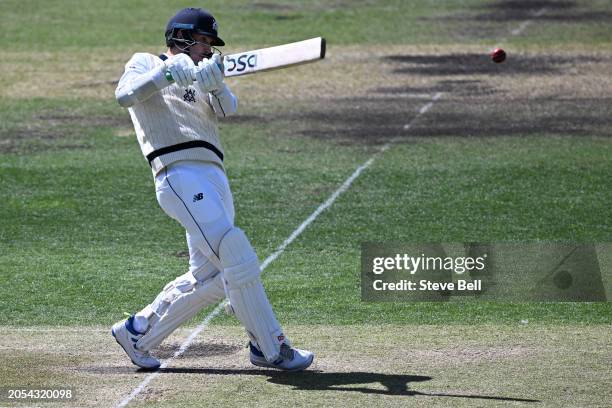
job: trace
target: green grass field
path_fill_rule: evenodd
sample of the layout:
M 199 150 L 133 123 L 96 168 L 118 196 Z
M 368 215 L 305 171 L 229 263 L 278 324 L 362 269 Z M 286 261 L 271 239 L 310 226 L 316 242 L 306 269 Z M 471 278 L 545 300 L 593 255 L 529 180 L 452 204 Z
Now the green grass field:
M 360 301 L 360 247 L 362 242 L 612 242 L 612 77 L 612 1 L 441 0 L 215 1 L 199 4 L 215 13 L 229 53 L 322 35 L 328 39 L 327 59 L 315 64 L 226 80 L 240 99 L 240 115 L 220 122 L 226 168 L 236 203 L 236 223 L 245 230 L 263 261 L 361 165 L 374 156 L 373 164 L 264 271 L 263 280 L 276 313 L 294 342 L 317 353 L 312 371 L 289 376 L 251 367 L 243 346 L 247 342 L 235 318 L 220 314 L 181 357 L 173 360 L 127 406 L 253 405 L 338 406 L 610 406 L 612 308 L 609 302 L 579 303 L 458 302 L 454 303 L 372 303 Z M 163 213 L 156 202 L 150 169 L 140 152 L 127 112 L 114 101 L 114 90 L 125 63 L 134 51 L 161 52 L 166 21 L 177 9 L 194 4 L 177 2 L 9 1 L 0 2 L 1 40 L 8 46 L 0 62 L 0 334 L 0 387 L 72 387 L 77 401 L 44 403 L 48 406 L 117 406 L 149 375 L 135 370 L 110 335 L 110 324 L 149 303 L 167 282 L 185 271 L 188 261 L 182 228 Z M 168 359 L 209 312 L 209 308 L 170 338 L 157 352 Z M 505 64 L 493 64 L 486 55 L 496 45 L 509 52 Z M 0 399 L 0 406 L 37 406 L 38 402 L 17 403 Z M 612 275 L 603 275 L 608 298 L 612 293 Z M 441 95 L 425 114 L 418 113 L 437 94 Z

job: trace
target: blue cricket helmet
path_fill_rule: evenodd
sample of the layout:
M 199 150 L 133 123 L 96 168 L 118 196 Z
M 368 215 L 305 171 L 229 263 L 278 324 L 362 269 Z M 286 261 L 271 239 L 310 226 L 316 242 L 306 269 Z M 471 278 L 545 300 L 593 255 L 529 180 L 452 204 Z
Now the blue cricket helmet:
M 212 46 L 222 46 L 226 44 L 218 35 L 218 25 L 211 13 L 206 10 L 199 8 L 186 8 L 181 10 L 173 17 L 169 21 L 167 25 L 165 35 L 166 41 L 166 45 L 170 47 L 176 45 L 176 42 L 184 42 L 176 37 L 178 31 L 183 30 L 188 34 L 197 33 L 208 36 L 213 38 Z

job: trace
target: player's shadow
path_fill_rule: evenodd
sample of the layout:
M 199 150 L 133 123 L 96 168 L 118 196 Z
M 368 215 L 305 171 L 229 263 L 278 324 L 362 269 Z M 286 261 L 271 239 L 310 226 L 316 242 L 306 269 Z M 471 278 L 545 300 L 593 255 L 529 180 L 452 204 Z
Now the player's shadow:
M 269 377 L 267 381 L 275 384 L 289 386 L 296 390 L 305 390 L 351 392 L 357 392 L 371 394 L 402 396 L 416 396 L 449 397 L 520 402 L 540 402 L 539 400 L 498 396 L 463 394 L 429 393 L 409 390 L 409 383 L 430 381 L 433 377 L 425 376 L 390 374 L 363 372 L 324 372 L 312 370 L 292 373 L 273 370 L 255 369 L 171 368 L 163 368 L 158 372 L 166 373 L 220 375 L 253 375 Z

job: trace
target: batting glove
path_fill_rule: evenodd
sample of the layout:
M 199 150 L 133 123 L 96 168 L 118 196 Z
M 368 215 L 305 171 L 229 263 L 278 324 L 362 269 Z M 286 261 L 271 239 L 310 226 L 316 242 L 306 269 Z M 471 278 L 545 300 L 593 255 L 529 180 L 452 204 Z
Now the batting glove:
M 172 76 L 175 82 L 181 87 L 185 88 L 193 84 L 194 81 L 193 76 L 193 70 L 195 69 L 195 65 L 192 59 L 186 54 L 181 53 L 167 60 L 167 64 L 168 70 Z
M 200 61 L 195 71 L 195 76 L 197 81 L 197 85 L 203 92 L 211 92 L 220 89 L 223 85 L 223 74 L 219 66 L 221 63 L 220 56 L 216 54 L 210 59 Z

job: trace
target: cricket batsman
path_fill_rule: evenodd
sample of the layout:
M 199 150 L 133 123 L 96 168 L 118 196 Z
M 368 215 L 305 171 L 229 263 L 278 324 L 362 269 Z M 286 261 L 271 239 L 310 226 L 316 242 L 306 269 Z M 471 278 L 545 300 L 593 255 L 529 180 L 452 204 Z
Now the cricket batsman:
M 234 225 L 234 211 L 233 200 L 223 164 L 224 152 L 219 139 L 217 118 L 235 114 L 238 100 L 226 84 L 220 67 L 221 57 L 215 47 L 226 44 L 218 35 L 218 23 L 208 11 L 197 8 L 187 8 L 180 11 L 168 22 L 165 33 L 167 51 L 159 56 L 146 53 L 135 53 L 127 63 L 116 90 L 116 97 L 122 106 L 129 106 L 129 111 L 141 149 L 153 172 L 158 203 L 166 214 L 177 221 L 185 228 L 189 254 L 189 270 L 166 285 L 153 302 L 137 313 L 113 325 L 112 334 L 134 364 L 142 368 L 155 369 L 161 364 L 150 352 L 184 322 L 196 315 L 203 308 L 229 298 L 228 311 L 236 316 L 245 328 L 249 338 L 250 360 L 254 365 L 290 371 L 303 370 L 310 366 L 314 357 L 312 352 L 294 348 L 285 336 L 269 302 L 260 278 L 261 269 L 256 254 L 244 232 Z M 167 79 L 166 72 L 170 73 L 173 80 Z

